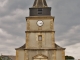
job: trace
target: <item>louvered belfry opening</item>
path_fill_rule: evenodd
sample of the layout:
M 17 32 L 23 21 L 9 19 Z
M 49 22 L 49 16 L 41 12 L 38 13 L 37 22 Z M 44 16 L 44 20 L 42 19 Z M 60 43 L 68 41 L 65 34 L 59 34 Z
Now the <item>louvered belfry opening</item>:
M 51 7 L 48 7 L 46 1 L 47 0 L 35 0 L 33 5 L 30 9 L 29 7 L 30 11 L 29 15 L 32 16 L 51 16 Z

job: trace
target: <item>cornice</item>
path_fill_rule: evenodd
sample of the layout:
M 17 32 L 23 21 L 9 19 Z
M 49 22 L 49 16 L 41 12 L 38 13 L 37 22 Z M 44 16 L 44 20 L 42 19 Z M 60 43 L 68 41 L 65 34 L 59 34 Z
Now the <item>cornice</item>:
M 25 31 L 25 33 L 28 33 L 35 32 L 33 33 L 38 32 L 40 33 L 45 32 L 54 32 L 55 34 L 55 31 Z
M 33 48 L 35 49 L 26 48 L 28 49 L 25 48 L 24 50 L 61 50 L 65 50 L 65 48 L 61 48 L 59 49 L 55 48 L 51 48 L 51 49 L 50 48 L 46 49 L 48 48 L 37 49 Z
M 36 19 L 53 19 L 54 21 L 55 17 L 53 16 L 28 16 L 30 17 L 25 17 L 26 19 L 26 21 L 31 19 L 35 20 Z

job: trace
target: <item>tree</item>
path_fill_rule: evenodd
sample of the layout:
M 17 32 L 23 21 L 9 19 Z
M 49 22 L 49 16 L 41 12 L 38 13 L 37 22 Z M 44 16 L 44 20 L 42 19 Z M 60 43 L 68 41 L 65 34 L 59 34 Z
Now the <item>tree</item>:
M 71 59 L 73 60 L 76 59 L 72 56 L 65 56 L 65 60 Z
M 0 55 L 0 60 L 2 60 L 1 57 Z

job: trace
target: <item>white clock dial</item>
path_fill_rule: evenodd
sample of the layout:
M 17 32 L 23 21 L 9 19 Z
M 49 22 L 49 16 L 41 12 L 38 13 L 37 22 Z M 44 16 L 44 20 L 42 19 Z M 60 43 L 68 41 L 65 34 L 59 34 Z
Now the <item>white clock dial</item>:
M 42 26 L 43 25 L 43 21 L 39 20 L 37 23 L 38 26 Z

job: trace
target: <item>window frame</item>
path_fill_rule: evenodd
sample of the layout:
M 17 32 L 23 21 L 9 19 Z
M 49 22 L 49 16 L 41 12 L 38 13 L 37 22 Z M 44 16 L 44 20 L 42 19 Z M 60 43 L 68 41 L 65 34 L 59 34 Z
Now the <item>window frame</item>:
M 42 35 L 38 35 L 38 41 L 42 41 Z

